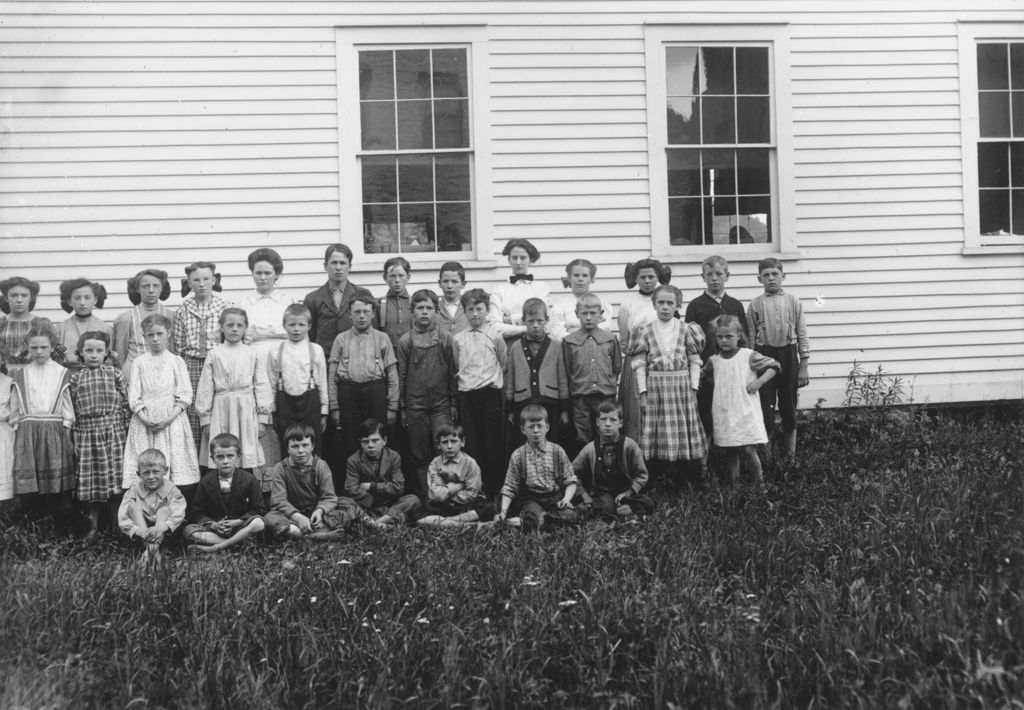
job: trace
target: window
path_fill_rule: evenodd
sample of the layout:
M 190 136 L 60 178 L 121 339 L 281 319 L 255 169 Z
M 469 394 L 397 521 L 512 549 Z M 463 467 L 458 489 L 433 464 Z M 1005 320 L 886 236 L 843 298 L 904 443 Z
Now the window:
M 781 137 L 774 109 L 779 103 L 776 58 L 782 38 L 780 29 L 764 25 L 740 28 L 682 27 L 647 27 L 652 210 L 655 252 L 665 256 L 678 256 L 688 251 L 763 254 L 781 251 L 778 187 L 780 144 L 788 148 L 786 137 Z
M 959 32 L 960 54 L 961 106 L 963 138 L 965 237 L 965 252 L 1024 251 L 1024 24 L 962 23 Z
M 360 223 L 362 255 L 371 259 L 411 253 L 435 253 L 439 260 L 467 257 L 467 252 L 481 252 L 480 207 L 488 202 L 479 181 L 486 170 L 473 146 L 480 138 L 478 115 L 475 55 L 486 55 L 467 40 L 466 28 L 428 28 L 412 33 L 402 28 L 339 29 L 339 92 L 341 147 L 342 225 Z
M 1019 42 L 979 43 L 977 47 L 977 61 L 979 140 L 978 144 L 979 228 L 983 237 L 1009 238 L 1024 241 L 1024 41 Z

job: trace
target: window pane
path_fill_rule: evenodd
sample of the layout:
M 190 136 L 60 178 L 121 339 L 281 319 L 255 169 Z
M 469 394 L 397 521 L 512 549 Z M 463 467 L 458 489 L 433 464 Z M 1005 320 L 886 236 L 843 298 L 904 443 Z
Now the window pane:
M 396 79 L 397 99 L 403 99 L 430 98 L 430 54 L 428 50 L 401 50 L 395 52 L 396 58 Z
M 1010 44 L 1010 88 L 1017 90 L 1024 90 L 1024 42 Z
M 702 150 L 703 172 L 703 195 L 736 195 L 734 160 L 734 150 Z
M 770 143 L 770 109 L 768 97 L 738 97 L 737 102 L 738 143 Z
M 738 171 L 737 176 L 738 185 L 737 194 L 746 195 L 765 195 L 770 194 L 770 154 L 768 149 L 742 149 L 736 151 Z
M 464 148 L 469 146 L 469 102 L 465 99 L 434 101 L 436 143 L 435 148 Z
M 769 56 L 767 47 L 737 47 L 736 52 L 736 70 L 737 94 L 769 94 Z
M 432 156 L 419 154 L 417 155 L 399 155 L 398 160 L 398 175 L 399 199 L 403 204 L 410 202 L 429 202 L 434 200 Z
M 709 97 L 705 96 L 701 98 L 702 116 L 703 144 L 736 143 L 736 137 L 734 119 L 735 113 L 735 99 L 731 97 Z
M 469 156 L 465 154 L 453 154 L 449 155 L 437 155 L 435 161 L 436 197 L 437 201 L 468 201 L 470 197 L 470 179 Z
M 978 143 L 978 151 L 979 187 L 1009 187 L 1008 152 L 1006 143 Z
M 1019 142 L 1009 144 L 1010 152 L 1010 177 L 1009 182 L 1010 186 L 1017 188 L 1024 188 L 1024 143 Z
M 366 253 L 394 253 L 398 252 L 397 207 L 393 205 L 364 205 L 363 209 L 364 221 L 364 249 Z
M 467 88 L 468 84 L 467 51 L 462 49 L 445 49 L 443 50 L 433 50 L 433 83 L 434 97 L 468 97 Z
M 398 148 L 403 150 L 414 149 L 429 149 L 434 147 L 432 139 L 431 102 L 427 101 L 405 101 L 397 103 L 398 123 Z
M 360 104 L 361 134 L 361 145 L 363 150 L 393 150 L 395 146 L 395 127 L 394 104 L 390 102 L 367 102 Z
M 698 47 L 666 47 L 667 96 L 674 96 L 700 93 L 705 88 L 699 79 L 697 63 Z
M 438 204 L 436 208 L 437 214 L 437 230 L 438 234 L 437 247 L 438 251 L 467 251 L 471 249 L 472 241 L 472 229 L 471 208 L 468 202 L 462 203 L 452 203 Z
M 769 196 L 753 197 L 742 197 L 738 198 L 738 207 L 739 219 L 735 236 L 739 243 L 747 243 L 748 238 L 754 243 L 771 243 L 771 200 Z M 737 243 L 731 240 L 730 243 Z
M 393 62 L 393 51 L 386 51 L 367 51 L 359 52 L 359 66 L 360 100 L 375 99 L 394 99 Z
M 733 66 L 733 47 L 702 47 L 701 51 L 707 85 L 704 94 L 728 95 L 735 93 Z
M 732 197 L 726 198 L 719 197 L 717 198 L 705 198 L 708 212 L 711 216 L 712 233 L 710 243 L 715 244 L 727 244 L 731 228 L 736 224 L 736 199 Z M 707 224 L 707 215 L 705 220 Z
M 667 154 L 668 166 L 668 193 L 670 197 L 683 196 L 700 196 L 700 155 L 698 150 L 669 150 Z
M 394 157 L 388 156 L 367 156 L 362 158 L 362 202 L 367 203 L 396 202 L 396 170 Z
M 700 208 L 701 200 L 697 198 L 669 198 L 669 237 L 671 245 L 685 245 L 702 244 L 701 231 L 701 215 Z
M 1024 137 L 1024 91 L 1011 93 L 1012 107 L 1012 135 L 1015 137 Z
M 1009 100 L 1009 92 L 986 92 L 979 94 L 979 129 L 981 137 L 1010 137 Z
M 699 102 L 696 96 L 668 98 L 667 119 L 668 144 L 700 144 L 699 119 Z
M 996 234 L 1002 231 L 1009 231 L 1009 190 L 995 190 L 981 189 L 979 193 L 980 230 L 984 234 Z
M 409 205 L 401 204 L 399 212 L 400 234 L 400 251 L 404 252 L 415 251 L 433 251 L 435 239 L 433 204 L 419 205 Z
M 996 89 L 1009 89 L 1007 44 L 979 44 L 977 48 L 978 86 L 979 90 Z
M 1011 211 L 1012 219 L 1012 233 L 1016 235 L 1024 235 L 1024 190 L 1011 190 L 1012 209 Z

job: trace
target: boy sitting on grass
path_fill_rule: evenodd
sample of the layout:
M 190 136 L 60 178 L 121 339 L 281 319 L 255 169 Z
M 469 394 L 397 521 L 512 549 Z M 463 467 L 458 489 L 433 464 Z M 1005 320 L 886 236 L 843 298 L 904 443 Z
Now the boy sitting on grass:
M 409 515 L 419 509 L 421 501 L 413 494 L 403 494 L 404 478 L 401 468 L 401 455 L 386 446 L 385 424 L 372 418 L 361 422 L 358 431 L 360 450 L 348 458 L 346 467 L 345 492 L 365 514 L 374 516 L 377 527 L 405 523 Z
M 648 472 L 639 445 L 632 439 L 622 434 L 623 418 L 622 406 L 609 398 L 598 405 L 596 426 L 599 438 L 587 444 L 573 462 L 573 468 L 583 487 L 582 495 L 585 502 L 591 502 L 595 516 L 608 521 L 621 519 L 630 514 L 647 515 L 654 511 L 653 501 L 641 492 L 648 481 Z
M 161 546 L 183 522 L 186 510 L 186 501 L 179 489 L 166 478 L 168 467 L 165 455 L 157 449 L 145 449 L 137 458 L 138 480 L 125 492 L 118 511 L 119 528 L 132 540 L 137 540 L 144 544 L 145 548 L 139 560 L 140 564 L 160 564 L 162 560 Z
M 184 537 L 190 552 L 215 552 L 236 545 L 261 533 L 265 527 L 264 516 L 266 512 L 260 483 L 251 472 L 239 467 L 241 455 L 241 442 L 236 436 L 223 432 L 210 441 L 210 458 L 217 469 L 204 475 L 188 508 Z
M 438 430 L 436 441 L 440 455 L 434 458 L 428 467 L 428 499 L 423 510 L 424 515 L 416 524 L 453 527 L 475 526 L 493 519 L 495 512 L 493 504 L 485 498 L 482 489 L 482 480 L 479 466 L 470 456 L 462 451 L 465 441 L 464 429 L 459 425 L 443 425 Z
M 289 457 L 275 465 L 270 474 L 272 510 L 266 514 L 266 522 L 275 537 L 329 541 L 340 540 L 343 529 L 358 516 L 350 505 L 339 509 L 330 469 L 324 461 L 313 454 L 315 435 L 313 428 L 306 424 L 294 424 L 286 429 L 284 438 Z
M 528 442 L 515 450 L 510 459 L 504 485 L 501 490 L 500 510 L 495 518 L 496 522 L 505 520 L 511 511 L 519 510 L 523 532 L 538 532 L 543 524 L 558 525 L 574 524 L 580 520 L 571 503 L 577 489 L 577 482 L 571 463 L 562 447 L 547 441 L 546 437 L 549 427 L 547 412 L 543 406 L 532 404 L 524 407 L 520 415 L 521 430 Z

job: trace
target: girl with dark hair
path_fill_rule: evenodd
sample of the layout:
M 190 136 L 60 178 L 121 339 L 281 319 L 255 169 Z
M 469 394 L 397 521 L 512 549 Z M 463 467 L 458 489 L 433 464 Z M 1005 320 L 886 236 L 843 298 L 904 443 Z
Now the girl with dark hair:
M 182 280 L 182 293 L 185 297 L 173 324 L 172 346 L 175 353 L 183 359 L 187 368 L 193 392 L 197 390 L 205 358 L 218 342 L 220 337 L 219 320 L 221 313 L 229 305 L 215 293 L 221 290 L 220 276 L 216 271 L 216 265 L 210 262 L 200 261 L 185 267 L 186 279 Z M 190 404 L 187 411 L 188 420 L 192 431 L 195 449 L 199 450 L 202 431 L 194 405 Z
M 105 363 L 110 347 L 110 335 L 100 331 L 86 331 L 75 348 L 82 367 L 72 373 L 69 383 L 71 398 L 75 411 L 74 442 L 78 463 L 77 499 L 88 506 L 90 528 L 88 537 L 92 538 L 98 533 L 102 509 L 120 492 L 124 450 L 130 413 L 126 380 L 119 369 Z M 111 510 L 110 521 L 116 520 L 116 510 Z
M 106 289 L 100 284 L 85 278 L 79 278 L 64 281 L 60 284 L 61 308 L 72 315 L 56 327 L 58 341 L 57 350 L 63 357 L 63 361 L 66 366 L 77 369 L 81 366 L 77 350 L 82 334 L 91 331 L 99 331 L 111 336 L 113 331 L 110 325 L 93 314 L 94 308 L 102 308 L 107 296 Z
M 671 268 L 657 260 L 647 258 L 626 266 L 624 278 L 627 288 L 638 290 L 627 295 L 619 306 L 618 315 L 619 338 L 623 351 L 623 363 L 629 363 L 634 351 L 634 345 L 639 330 L 658 319 L 651 298 L 658 284 L 667 284 L 671 278 Z M 639 393 L 633 368 L 624 365 L 620 381 L 619 400 L 623 407 L 626 436 L 640 442 L 642 433 L 642 412 L 639 406 Z
M 507 340 L 517 339 L 527 331 L 522 321 L 522 308 L 524 303 L 531 298 L 537 298 L 547 304 L 549 299 L 549 286 L 544 282 L 535 280 L 530 271 L 531 265 L 540 259 L 540 252 L 529 240 L 517 238 L 509 240 L 503 249 L 502 254 L 507 257 L 512 273 L 507 282 L 500 283 L 490 294 L 491 306 L 489 320 L 496 330 Z
M 164 304 L 171 292 L 171 285 L 166 271 L 149 267 L 141 271 L 133 277 L 127 280 L 127 295 L 133 307 L 117 316 L 113 323 L 113 334 L 112 347 L 120 359 L 122 373 L 127 379 L 130 375 L 132 362 L 147 350 L 141 325 L 147 316 L 156 314 L 164 316 L 173 322 L 174 312 Z
M 30 361 L 26 337 L 30 329 L 42 326 L 53 327 L 49 319 L 32 316 L 40 290 L 40 284 L 19 275 L 0 281 L 0 308 L 4 315 L 0 315 L 0 347 L 4 350 L 7 369 L 11 375 Z

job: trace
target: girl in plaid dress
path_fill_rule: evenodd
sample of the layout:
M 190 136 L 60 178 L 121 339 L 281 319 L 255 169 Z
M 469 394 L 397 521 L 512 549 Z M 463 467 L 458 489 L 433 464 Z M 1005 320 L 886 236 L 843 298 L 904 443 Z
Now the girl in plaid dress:
M 216 273 L 216 265 L 210 262 L 199 261 L 185 267 L 186 279 L 182 279 L 182 295 L 184 299 L 174 319 L 172 345 L 173 351 L 185 361 L 193 393 L 197 390 L 206 357 L 219 341 L 219 320 L 221 312 L 229 305 L 215 293 L 221 291 L 220 275 Z M 190 404 L 186 410 L 196 450 L 201 447 L 201 425 L 195 407 Z
M 682 293 L 672 285 L 662 285 L 655 289 L 652 298 L 658 320 L 639 330 L 635 343 L 633 365 L 640 394 L 640 408 L 643 413 L 642 446 L 644 457 L 652 467 L 667 474 L 682 462 L 691 462 L 697 465 L 698 480 L 707 452 L 707 445 L 702 425 L 696 410 L 696 396 L 701 364 L 700 355 L 705 342 L 703 331 L 695 324 L 682 322 L 677 316 L 677 310 L 682 303 Z
M 110 499 L 121 491 L 121 478 L 123 466 L 123 455 L 129 415 L 127 384 L 119 368 L 103 363 L 110 350 L 110 335 L 100 331 L 88 331 L 82 334 L 76 349 L 77 359 L 85 366 L 71 373 L 70 392 L 75 411 L 74 442 L 78 458 L 78 477 L 77 496 L 79 501 L 87 503 L 90 526 L 88 537 L 93 538 L 98 532 L 101 512 Z

